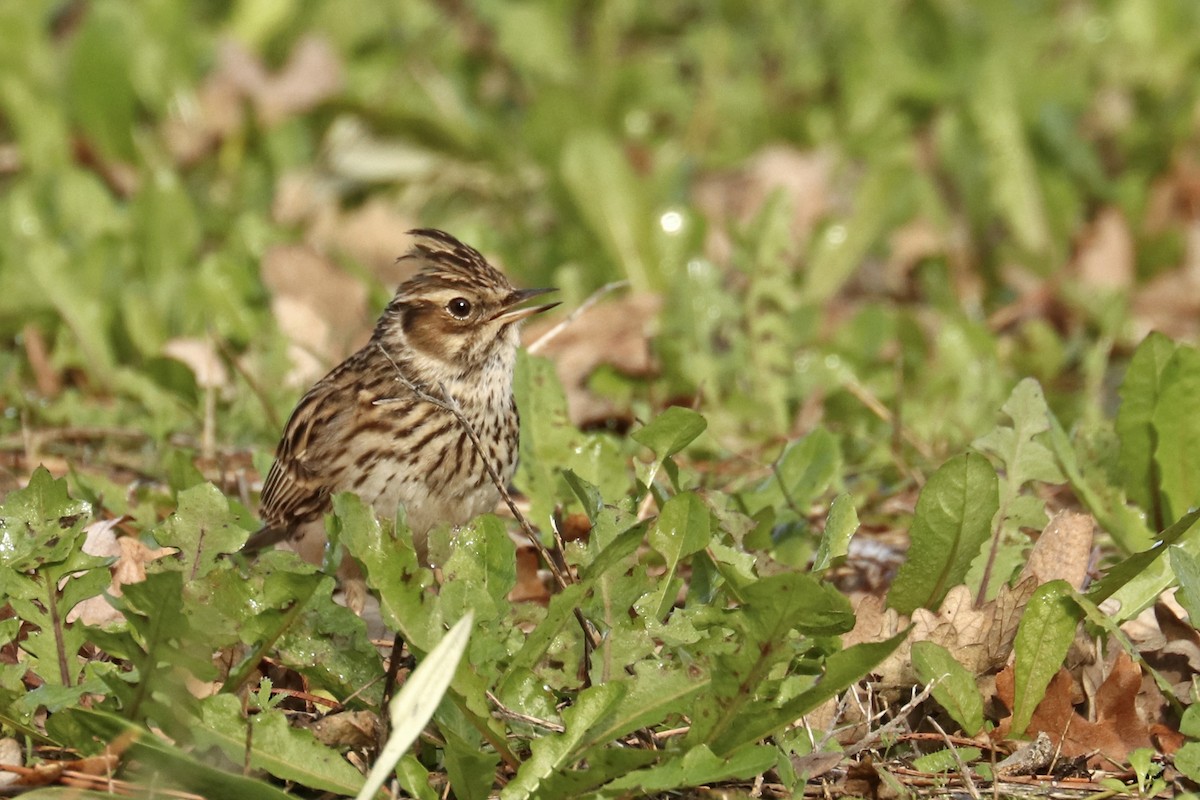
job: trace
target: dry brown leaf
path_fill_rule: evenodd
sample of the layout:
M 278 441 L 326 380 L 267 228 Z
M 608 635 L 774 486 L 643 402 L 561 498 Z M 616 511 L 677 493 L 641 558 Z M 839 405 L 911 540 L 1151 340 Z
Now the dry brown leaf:
M 23 766 L 23 749 L 20 743 L 11 737 L 0 738 L 0 765 L 18 767 Z M 14 772 L 0 771 L 0 787 L 7 786 L 17 782 L 20 776 Z
M 377 197 L 369 200 L 361 206 L 340 216 L 334 229 L 334 242 L 338 250 L 354 260 L 367 266 L 386 286 L 393 288 L 411 276 L 414 270 L 413 262 L 398 260 L 411 246 L 412 238 L 407 232 L 418 226 L 416 221 L 398 212 L 394 205 L 383 199 Z
M 1125 291 L 1133 285 L 1135 277 L 1135 262 L 1133 237 L 1123 213 L 1119 208 L 1110 206 L 1101 211 L 1079 238 L 1073 266 L 1080 281 L 1085 287 L 1112 292 Z
M 883 688 L 906 688 L 919 683 L 911 659 L 911 647 L 914 642 L 931 641 L 947 649 L 961 665 L 981 678 L 1002 666 L 1009 658 L 1022 612 L 1036 586 L 1036 579 L 1029 578 L 1013 587 L 1003 586 L 994 600 L 975 609 L 970 590 L 964 585 L 951 588 L 937 613 L 919 608 L 912 614 L 912 629 L 907 640 L 873 670 Z M 891 609 L 885 609 L 882 598 L 866 595 L 855 605 L 856 625 L 844 638 L 846 645 L 889 638 L 909 623 L 908 619 Z
M 373 321 L 367 310 L 367 288 L 361 282 L 337 268 L 332 262 L 306 246 L 280 245 L 267 250 L 262 263 L 262 279 L 272 296 L 272 309 L 282 331 L 294 345 L 309 351 L 325 364 L 339 361 L 367 340 Z M 321 376 L 321 367 L 313 371 L 311 362 L 294 361 L 295 370 L 291 377 L 299 384 L 306 384 Z
M 599 366 L 609 366 L 623 374 L 637 377 L 652 375 L 657 367 L 650 344 L 662 300 L 659 296 L 648 294 L 631 294 L 618 300 L 593 306 L 570 322 L 540 348 L 539 353 L 552 359 L 567 397 L 569 415 L 574 425 L 583 426 L 607 419 L 619 412 L 609 400 L 595 396 L 587 389 L 587 381 Z M 535 341 L 555 323 L 540 322 L 526 329 L 523 337 L 526 343 Z
M 1135 292 L 1132 307 L 1132 321 L 1134 328 L 1134 337 L 1139 340 L 1156 330 L 1176 340 L 1193 339 L 1200 333 L 1200 277 L 1184 266 L 1158 276 Z M 1200 253 L 1200 234 L 1189 228 L 1188 235 L 1189 250 Z
M 538 552 L 530 544 L 526 543 L 516 550 L 516 582 L 508 597 L 510 603 L 527 602 L 548 603 L 551 596 L 539 570 L 540 562 Z
M 117 527 L 127 518 L 120 517 L 96 521 L 85 528 L 85 539 L 82 550 L 89 555 L 117 559 L 110 568 L 112 578 L 108 591 L 112 596 L 121 596 L 123 585 L 144 581 L 146 577 L 146 564 L 175 552 L 172 548 L 150 549 L 134 536 L 117 536 Z M 121 620 L 123 616 L 103 597 L 86 598 L 67 613 L 67 622 L 79 620 L 88 625 L 100 625 Z
M 222 389 L 229 385 L 229 373 L 211 340 L 188 337 L 180 337 L 168 341 L 163 348 L 164 354 L 187 365 L 195 377 L 198 386 L 202 388 Z
M 218 70 L 225 79 L 251 101 L 261 121 L 269 126 L 313 108 L 339 91 L 342 85 L 342 66 L 335 50 L 322 37 L 307 35 L 297 42 L 283 68 L 274 74 L 268 72 L 261 59 L 234 39 L 227 39 L 219 44 L 217 54 Z
M 710 258 L 717 263 L 727 263 L 733 248 L 727 231 L 735 223 L 743 223 L 759 212 L 773 192 L 781 191 L 791 205 L 792 215 L 791 230 L 797 247 L 807 242 L 817 224 L 828 212 L 832 204 L 831 187 L 835 159 L 833 153 L 826 150 L 804 151 L 783 145 L 774 145 L 762 149 L 736 170 L 702 178 L 697 183 L 694 190 L 695 204 L 710 222 L 705 249 Z
M 1075 711 L 1078 690 L 1069 672 L 1061 668 L 1052 680 L 1042 701 L 1034 711 L 1027 732 L 1045 731 L 1059 749 L 1062 757 L 1080 756 L 1100 751 L 1090 762 L 1094 767 L 1109 766 L 1108 758 L 1119 764 L 1125 764 L 1131 751 L 1139 747 L 1149 747 L 1151 743 L 1149 729 L 1137 712 L 1137 698 L 1142 686 L 1141 670 L 1123 650 L 1116 655 L 1111 671 L 1097 693 L 1094 708 L 1095 721 L 1090 721 Z M 1011 665 L 997 676 L 997 697 L 1011 709 L 1014 702 L 1014 686 L 1013 671 Z M 1011 716 L 1001 721 L 997 731 L 1005 736 L 1011 724 Z
M 1034 545 L 1020 576 L 1020 581 L 1034 575 L 1039 585 L 1057 579 L 1065 580 L 1076 589 L 1082 589 L 1088 570 L 1093 545 L 1095 522 L 1091 515 L 1069 511 L 1060 511 L 1048 523 Z
M 338 748 L 373 748 L 378 745 L 384 730 L 384 726 L 378 715 L 369 711 L 344 711 L 329 714 L 306 725 L 318 741 L 328 746 Z

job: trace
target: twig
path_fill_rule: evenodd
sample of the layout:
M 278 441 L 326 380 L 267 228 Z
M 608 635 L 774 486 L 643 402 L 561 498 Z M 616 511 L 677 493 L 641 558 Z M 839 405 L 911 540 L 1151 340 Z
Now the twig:
M 559 335 L 579 317 L 593 306 L 605 295 L 616 290 L 628 287 L 631 283 L 627 280 L 620 280 L 606 284 L 595 291 L 567 316 L 526 347 L 527 351 L 535 354 L 550 341 Z
M 937 681 L 935 680 L 926 685 L 922 690 L 902 707 L 887 724 L 869 733 L 862 740 L 847 748 L 845 752 L 847 756 L 852 756 L 871 747 L 884 736 L 902 725 L 907 715 L 930 696 Z
M 971 776 L 970 771 L 959 753 L 957 748 L 943 729 L 933 717 L 929 717 L 928 720 L 936 729 L 940 733 L 951 752 L 959 768 L 966 789 L 974 800 L 980 800 L 980 795 Z
M 560 590 L 565 590 L 574 579 L 562 571 L 534 530 L 526 517 L 522 514 L 488 456 L 476 432 L 459 405 L 442 384 L 438 384 L 442 397 L 435 397 L 413 383 L 402 371 L 383 346 L 377 342 L 377 347 L 396 372 L 396 378 L 420 399 L 446 411 L 455 417 L 468 436 L 490 478 L 526 536 L 550 569 Z M 574 612 L 593 648 L 599 645 L 599 634 L 583 616 L 579 609 L 575 607 Z M 398 398 L 385 398 L 374 401 L 375 406 L 402 401 Z
M 495 716 L 514 721 L 521 722 L 556 733 L 564 733 L 566 728 L 561 724 L 538 718 L 518 712 L 512 710 L 502 703 L 494 693 L 488 690 L 485 697 L 496 706 Z

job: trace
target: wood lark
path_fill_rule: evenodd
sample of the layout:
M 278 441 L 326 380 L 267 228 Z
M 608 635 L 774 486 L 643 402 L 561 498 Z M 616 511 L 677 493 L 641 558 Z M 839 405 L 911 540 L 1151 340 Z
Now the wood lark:
M 552 289 L 518 290 L 477 251 L 438 229 L 412 230 L 418 242 L 404 258 L 416 261 L 419 271 L 401 285 L 377 323 L 369 343 L 333 369 L 303 396 L 287 423 L 261 494 L 261 516 L 266 526 L 246 544 L 249 550 L 286 539 L 305 560 L 320 564 L 326 543 L 323 519 L 336 492 L 356 492 L 382 518 L 390 520 L 403 505 L 420 559 L 427 562 L 427 536 L 438 525 L 458 526 L 495 507 L 500 494 L 481 459 L 486 457 L 503 483 L 510 481 L 516 469 L 520 423 L 512 389 L 520 321 L 558 304 L 526 306 L 525 302 Z M 482 444 L 482 456 L 459 418 L 446 407 L 455 404 Z M 342 577 L 353 577 L 354 564 L 343 564 Z

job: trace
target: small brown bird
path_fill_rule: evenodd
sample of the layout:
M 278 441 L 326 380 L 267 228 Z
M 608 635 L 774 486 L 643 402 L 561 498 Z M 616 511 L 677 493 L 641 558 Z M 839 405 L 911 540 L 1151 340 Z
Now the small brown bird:
M 439 525 L 457 526 L 495 507 L 500 495 L 464 425 L 446 408 L 421 397 L 451 400 L 472 428 L 501 481 L 507 483 L 515 473 L 520 423 L 512 390 L 519 322 L 558 303 L 528 307 L 523 303 L 551 289 L 518 290 L 477 251 L 438 229 L 411 230 L 418 242 L 404 258 L 419 262 L 419 272 L 401 285 L 377 323 L 369 343 L 323 377 L 301 399 L 286 426 L 261 495 L 261 517 L 267 525 L 246 544 L 250 550 L 287 538 L 304 559 L 320 564 L 326 543 L 323 518 L 335 493 L 351 490 L 387 520 L 403 505 L 420 559 L 427 561 L 427 534 Z M 353 577 L 353 565 L 343 564 L 343 577 Z

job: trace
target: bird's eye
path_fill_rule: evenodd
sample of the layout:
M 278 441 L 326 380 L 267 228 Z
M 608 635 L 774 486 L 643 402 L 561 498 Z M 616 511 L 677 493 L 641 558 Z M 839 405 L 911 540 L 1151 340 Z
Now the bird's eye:
M 449 302 L 446 307 L 450 314 L 459 319 L 465 319 L 471 313 L 472 307 L 470 301 L 462 297 L 456 297 Z

